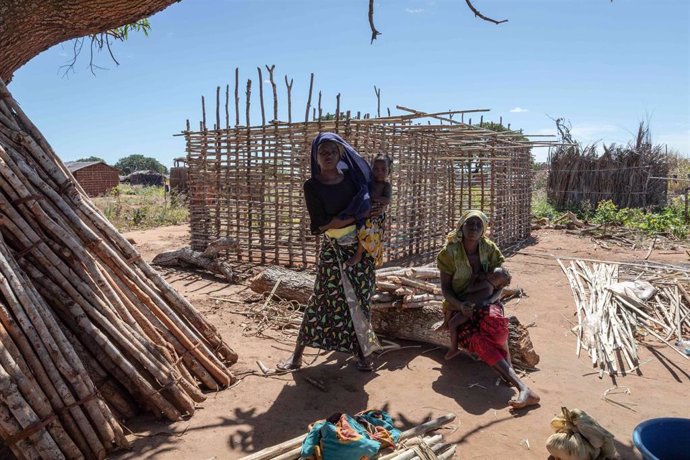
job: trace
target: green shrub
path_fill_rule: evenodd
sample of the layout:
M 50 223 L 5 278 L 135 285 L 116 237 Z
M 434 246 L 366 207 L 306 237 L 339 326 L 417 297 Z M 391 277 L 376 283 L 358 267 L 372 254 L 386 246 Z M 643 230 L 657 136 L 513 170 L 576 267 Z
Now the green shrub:
M 539 218 L 547 218 L 550 220 L 552 220 L 560 214 L 548 201 L 545 190 L 541 189 L 534 192 L 532 196 L 532 213 L 534 217 Z
M 669 205 L 655 212 L 648 212 L 635 208 L 628 208 L 618 209 L 614 203 L 608 200 L 599 203 L 592 219 L 592 223 L 608 225 L 618 225 L 637 230 L 651 236 L 657 234 L 668 234 L 681 239 L 686 238 L 690 232 L 690 228 L 685 221 L 684 206 L 680 199 L 675 199 Z

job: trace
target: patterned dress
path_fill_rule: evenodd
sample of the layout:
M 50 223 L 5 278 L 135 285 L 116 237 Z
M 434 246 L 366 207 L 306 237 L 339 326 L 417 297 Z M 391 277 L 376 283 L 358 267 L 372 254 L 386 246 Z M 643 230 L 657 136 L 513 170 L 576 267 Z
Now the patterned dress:
M 379 344 L 369 322 L 369 314 L 370 300 L 375 288 L 374 259 L 366 252 L 360 262 L 352 267 L 345 268 L 345 261 L 357 252 L 357 241 L 355 231 L 338 240 L 326 237 L 321 247 L 317 269 L 314 291 L 307 304 L 298 336 L 298 344 L 333 351 L 356 353 L 361 348 L 365 356 L 376 350 Z
M 383 245 L 385 214 L 383 214 L 377 217 L 373 217 L 366 219 L 365 224 L 358 231 L 358 237 L 366 252 L 370 254 L 374 258 L 375 267 L 380 267 L 383 263 L 383 257 L 384 249 Z

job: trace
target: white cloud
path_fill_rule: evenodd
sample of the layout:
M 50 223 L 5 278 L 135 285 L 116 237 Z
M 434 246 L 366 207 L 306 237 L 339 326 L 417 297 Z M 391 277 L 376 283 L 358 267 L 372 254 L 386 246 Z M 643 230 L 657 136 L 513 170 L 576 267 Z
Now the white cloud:
M 424 8 L 406 8 L 405 11 L 410 14 L 417 14 L 422 13 L 426 11 Z
M 510 110 L 511 113 L 521 113 L 528 112 L 528 109 L 523 108 L 519 107 L 516 107 Z

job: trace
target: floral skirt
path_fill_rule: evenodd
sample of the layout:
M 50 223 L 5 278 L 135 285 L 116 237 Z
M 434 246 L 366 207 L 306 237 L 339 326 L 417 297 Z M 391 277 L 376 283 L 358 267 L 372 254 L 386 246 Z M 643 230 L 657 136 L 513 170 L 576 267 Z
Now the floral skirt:
M 321 247 L 317 269 L 314 291 L 306 306 L 298 337 L 299 344 L 331 351 L 355 353 L 361 349 L 365 356 L 379 348 L 378 342 L 369 322 L 370 300 L 375 288 L 375 280 L 374 259 L 366 252 L 355 266 L 345 268 L 345 263 L 357 250 L 356 232 L 349 235 L 337 240 L 326 237 Z
M 490 366 L 494 366 L 498 362 L 503 359 L 507 359 L 508 355 L 505 348 L 509 333 L 508 325 L 510 321 L 503 314 L 503 306 L 498 302 L 475 310 L 471 319 L 463 324 L 458 329 L 458 344 L 469 351 L 476 354 L 485 362 Z
M 376 267 L 380 267 L 383 262 L 383 256 L 384 250 L 383 245 L 384 229 L 385 215 L 366 219 L 364 226 L 358 230 L 358 238 L 367 253 L 368 253 L 373 257 Z

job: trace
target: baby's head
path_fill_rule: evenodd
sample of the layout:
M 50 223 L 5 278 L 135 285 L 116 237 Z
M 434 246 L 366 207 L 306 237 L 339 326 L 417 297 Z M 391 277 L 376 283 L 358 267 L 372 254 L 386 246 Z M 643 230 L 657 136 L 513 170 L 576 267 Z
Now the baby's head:
M 498 267 L 491 273 L 487 274 L 487 280 L 493 285 L 495 289 L 501 289 L 508 286 L 510 283 L 512 278 L 509 272 L 506 268 L 502 267 Z
M 372 170 L 373 176 L 375 181 L 380 182 L 385 182 L 391 171 L 392 167 L 392 159 L 388 155 L 384 154 L 378 154 L 374 159 L 372 165 Z

